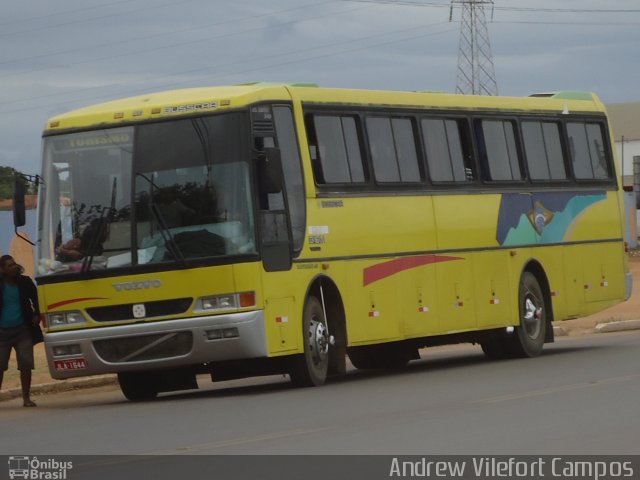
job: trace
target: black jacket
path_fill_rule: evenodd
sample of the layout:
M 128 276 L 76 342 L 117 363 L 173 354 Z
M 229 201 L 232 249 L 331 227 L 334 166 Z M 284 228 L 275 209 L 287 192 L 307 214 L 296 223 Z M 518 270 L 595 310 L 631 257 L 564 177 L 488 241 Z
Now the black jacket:
M 39 325 L 33 325 L 33 317 L 40 314 L 36 287 L 32 280 L 28 277 L 20 274 L 17 279 L 17 283 L 19 294 L 23 320 L 25 324 L 28 328 L 31 334 L 34 345 L 43 341 L 43 335 Z M 0 277 L 0 310 L 2 309 L 3 303 L 3 297 L 2 292 L 4 287 L 4 283 Z

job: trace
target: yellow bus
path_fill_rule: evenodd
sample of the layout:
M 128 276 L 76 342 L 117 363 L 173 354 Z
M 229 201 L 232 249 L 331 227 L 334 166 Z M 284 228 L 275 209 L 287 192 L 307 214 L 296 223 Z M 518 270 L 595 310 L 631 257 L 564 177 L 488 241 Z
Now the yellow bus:
M 211 374 L 212 381 L 285 372 L 297 386 L 322 385 L 328 376 L 345 373 L 347 356 L 356 368 L 400 368 L 417 357 L 424 346 L 466 342 L 478 343 L 488 358 L 536 357 L 554 337 L 551 322 L 591 314 L 630 297 L 631 281 L 625 254 L 621 189 L 604 105 L 593 93 L 563 92 L 520 98 L 322 88 L 309 84 L 273 84 L 257 83 L 154 93 L 88 107 L 49 119 L 44 132 L 42 184 L 40 189 L 37 282 L 47 320 L 45 344 L 52 377 L 59 379 L 116 372 L 124 395 L 131 400 L 152 399 L 160 392 L 197 388 L 196 374 Z

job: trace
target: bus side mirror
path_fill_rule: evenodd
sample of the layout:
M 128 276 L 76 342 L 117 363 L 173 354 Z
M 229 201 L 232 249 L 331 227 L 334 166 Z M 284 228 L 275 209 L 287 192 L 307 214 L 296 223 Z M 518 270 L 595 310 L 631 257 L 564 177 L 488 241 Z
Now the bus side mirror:
M 281 192 L 283 188 L 283 174 L 280 150 L 277 148 L 266 148 L 263 155 L 258 156 L 258 166 L 259 184 L 260 192 L 264 194 L 276 194 Z
M 13 212 L 14 226 L 17 228 L 25 225 L 26 221 L 25 204 L 25 186 L 21 178 L 16 177 L 14 181 L 13 198 Z
M 276 271 L 287 271 L 291 269 L 292 261 L 291 243 L 289 238 L 288 217 L 286 212 L 282 210 L 278 211 L 271 211 L 261 210 L 259 216 L 261 239 L 262 260 L 265 271 L 269 272 Z

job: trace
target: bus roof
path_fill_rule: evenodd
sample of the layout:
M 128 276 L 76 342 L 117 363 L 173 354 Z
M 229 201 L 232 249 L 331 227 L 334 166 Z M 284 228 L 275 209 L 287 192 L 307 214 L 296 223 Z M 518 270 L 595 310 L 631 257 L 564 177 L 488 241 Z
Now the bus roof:
M 240 85 L 181 89 L 152 93 L 97 104 L 68 112 L 52 118 L 46 124 L 45 133 L 51 133 L 61 130 L 107 126 L 159 118 L 172 117 L 190 113 L 218 111 L 224 109 L 235 108 L 263 100 L 292 100 L 284 85 L 264 84 L 245 84 Z
M 312 84 L 278 84 L 257 82 L 230 86 L 220 86 L 182 89 L 153 93 L 111 101 L 82 108 L 51 118 L 44 129 L 47 134 L 73 129 L 93 128 L 154 119 L 237 108 L 261 101 L 289 101 L 294 100 L 312 104 L 374 106 L 410 108 L 426 108 L 468 111 L 521 111 L 567 113 L 572 111 L 589 112 L 604 112 L 604 107 L 596 94 L 581 92 L 560 92 L 535 94 L 529 97 L 476 96 L 433 92 L 411 92 L 330 88 L 322 88 Z

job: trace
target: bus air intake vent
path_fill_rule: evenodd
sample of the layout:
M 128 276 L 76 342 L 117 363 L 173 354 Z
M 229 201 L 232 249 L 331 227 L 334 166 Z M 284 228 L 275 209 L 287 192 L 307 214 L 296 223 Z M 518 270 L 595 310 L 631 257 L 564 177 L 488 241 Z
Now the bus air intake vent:
M 169 332 L 145 335 L 99 340 L 94 341 L 93 345 L 96 352 L 105 362 L 114 363 L 124 363 L 163 359 L 186 355 L 191 351 L 193 343 L 192 333 L 187 331 Z
M 90 317 L 97 322 L 110 322 L 136 319 L 133 313 L 134 305 L 144 305 L 145 309 L 145 313 L 144 318 L 149 318 L 176 315 L 186 313 L 193 301 L 193 298 L 182 298 L 148 302 L 142 302 L 135 304 L 124 304 L 111 306 L 88 308 L 87 312 Z
M 269 134 L 274 132 L 274 126 L 272 120 L 260 120 L 254 119 L 252 123 L 254 134 Z

